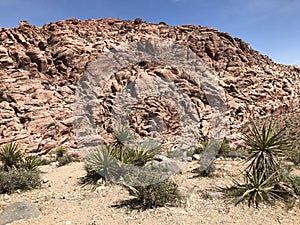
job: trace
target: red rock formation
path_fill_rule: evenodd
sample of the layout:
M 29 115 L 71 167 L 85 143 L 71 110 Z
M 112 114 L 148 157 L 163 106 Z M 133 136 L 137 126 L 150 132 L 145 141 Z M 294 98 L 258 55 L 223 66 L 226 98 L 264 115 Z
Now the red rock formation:
M 232 136 L 241 123 L 249 119 L 274 114 L 280 114 L 292 111 L 299 108 L 300 102 L 300 68 L 295 66 L 288 66 L 277 64 L 267 57 L 252 49 L 250 45 L 237 38 L 233 38 L 229 34 L 206 27 L 187 25 L 172 27 L 164 23 L 154 24 L 143 22 L 140 18 L 133 21 L 125 21 L 117 19 L 90 20 L 84 21 L 73 19 L 47 24 L 40 28 L 31 25 L 25 21 L 21 22 L 19 27 L 10 29 L 0 28 L 0 117 L 0 144 L 12 141 L 18 141 L 29 152 L 46 153 L 59 145 L 65 145 L 76 148 L 72 130 L 72 112 L 71 105 L 74 100 L 76 86 L 88 63 L 94 61 L 102 54 L 110 49 L 123 43 L 132 42 L 148 39 L 161 39 L 173 41 L 178 44 L 187 46 L 202 59 L 219 81 L 219 85 L 224 88 L 228 110 L 228 131 Z M 124 87 L 123 80 L 135 76 L 152 73 L 158 75 L 180 78 L 175 68 L 155 65 L 149 68 L 136 65 L 123 71 L 124 78 L 119 79 L 117 74 L 112 78 L 107 90 L 118 90 Z M 105 122 L 105 116 L 109 116 L 109 108 L 114 102 L 107 97 L 100 107 L 102 117 L 97 119 Z M 194 102 L 198 108 L 205 107 L 204 99 L 197 99 L 194 95 Z M 165 110 L 161 110 L 171 125 L 172 123 Z M 208 126 L 204 115 L 202 123 L 204 126 Z M 184 87 L 188 90 L 193 88 L 188 84 Z M 134 72 L 138 67 L 140 71 L 139 75 Z M 131 118 L 137 123 L 138 117 Z M 108 129 L 107 125 L 102 129 Z M 149 102 L 148 106 L 153 107 Z

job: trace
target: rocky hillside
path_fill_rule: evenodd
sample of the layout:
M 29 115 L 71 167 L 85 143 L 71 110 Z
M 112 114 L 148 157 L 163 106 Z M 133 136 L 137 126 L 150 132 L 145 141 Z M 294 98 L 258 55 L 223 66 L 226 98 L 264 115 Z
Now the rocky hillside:
M 31 25 L 25 21 L 21 22 L 19 27 L 10 29 L 0 28 L 0 131 L 0 144 L 12 141 L 18 141 L 28 152 L 42 154 L 46 154 L 58 145 L 64 145 L 73 149 L 77 147 L 72 128 L 72 106 L 78 83 L 88 64 L 94 61 L 105 52 L 121 44 L 149 39 L 161 39 L 173 41 L 178 44 L 187 46 L 201 58 L 218 80 L 220 85 L 224 90 L 227 107 L 228 123 L 228 136 L 234 139 L 238 126 L 251 118 L 288 113 L 298 109 L 300 105 L 300 68 L 295 66 L 287 66 L 274 63 L 271 59 L 252 49 L 250 45 L 240 39 L 232 37 L 227 33 L 206 27 L 187 25 L 173 27 L 167 25 L 163 22 L 156 24 L 147 23 L 137 19 L 133 21 L 125 21 L 117 19 L 90 20 L 84 21 L 73 19 L 47 24 L 40 28 Z M 111 127 L 106 123 L 115 94 L 124 87 L 124 80 L 136 80 L 147 74 L 153 76 L 174 76 L 174 80 L 183 83 L 186 76 L 183 71 L 170 65 L 160 65 L 147 63 L 134 65 L 124 68 L 122 75 L 112 75 L 102 102 L 99 106 L 100 113 L 96 119 L 102 137 L 109 137 Z M 176 122 L 178 116 L 170 106 L 162 106 L 155 104 L 155 100 L 148 99 L 139 103 L 143 112 L 139 112 L 140 116 L 153 112 L 158 108 L 158 114 L 169 124 L 171 133 L 176 131 Z M 209 129 L 208 116 L 200 113 L 209 114 L 205 97 L 197 99 L 197 95 L 191 96 L 198 110 L 203 129 Z M 132 121 L 132 126 L 139 135 L 147 135 L 147 131 L 135 116 Z M 185 88 L 191 92 L 193 88 L 190 82 L 185 82 Z

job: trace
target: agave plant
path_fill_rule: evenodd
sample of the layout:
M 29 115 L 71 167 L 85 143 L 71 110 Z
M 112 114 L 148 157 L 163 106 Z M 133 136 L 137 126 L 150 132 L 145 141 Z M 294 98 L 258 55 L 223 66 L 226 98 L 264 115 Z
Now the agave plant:
M 285 128 L 281 129 L 277 133 L 272 126 L 272 122 L 270 122 L 269 125 L 264 124 L 260 130 L 253 122 L 251 127 L 250 125 L 249 133 L 244 133 L 244 140 L 249 149 L 250 154 L 246 162 L 250 162 L 247 168 L 248 171 L 255 171 L 260 178 L 263 173 L 264 180 L 265 180 L 279 169 L 278 158 L 279 156 L 283 156 L 285 151 L 288 150 L 289 146 L 288 141 L 284 137 L 284 132 Z
M 3 146 L 0 151 L 0 161 L 2 161 L 3 165 L 6 170 L 13 167 L 17 167 L 22 161 L 23 157 L 23 154 L 19 147 L 16 143 L 10 142 Z
M 236 205 L 246 200 L 248 201 L 248 206 L 254 205 L 258 208 L 259 203 L 263 201 L 268 202 L 275 199 L 280 198 L 280 193 L 279 195 L 280 190 L 277 189 L 274 180 L 278 173 L 276 172 L 272 174 L 266 179 L 264 179 L 264 172 L 260 175 L 257 174 L 256 170 L 252 173 L 247 171 L 243 174 L 244 178 L 244 182 L 242 184 L 236 180 L 233 180 L 234 184 L 231 188 L 225 188 L 225 191 L 230 195 L 235 197 L 238 196 L 237 200 L 235 204 Z

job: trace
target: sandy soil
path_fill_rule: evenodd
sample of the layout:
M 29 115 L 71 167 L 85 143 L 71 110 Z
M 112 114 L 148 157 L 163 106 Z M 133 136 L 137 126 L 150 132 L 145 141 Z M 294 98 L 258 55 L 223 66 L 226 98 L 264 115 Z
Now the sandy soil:
M 261 205 L 261 209 L 250 208 L 245 204 L 241 204 L 237 206 L 221 198 L 214 194 L 216 186 L 223 186 L 230 185 L 231 181 L 230 177 L 236 175 L 241 167 L 241 160 L 227 160 L 223 159 L 216 162 L 217 169 L 214 175 L 206 178 L 200 177 L 194 177 L 193 169 L 197 166 L 196 162 L 191 162 L 187 164 L 182 174 L 173 177 L 179 185 L 182 192 L 187 195 L 187 203 L 181 207 L 166 207 L 142 211 L 132 210 L 125 207 L 117 208 L 113 206 L 123 200 L 126 200 L 131 198 L 126 190 L 122 187 L 114 184 L 102 185 L 96 188 L 89 186 L 82 187 L 79 183 L 80 177 L 84 176 L 83 163 L 73 163 L 62 167 L 50 166 L 45 166 L 41 167 L 44 182 L 41 189 L 9 195 L 0 195 L 0 210 L 4 207 L 13 202 L 26 200 L 35 203 L 43 214 L 38 218 L 27 220 L 23 220 L 12 223 L 14 225 L 29 225 L 33 224 L 54 225 L 70 225 L 77 224 L 84 225 L 143 224 L 162 225 L 167 224 L 180 225 L 199 224 L 203 225 L 220 224 L 241 224 L 254 225 L 299 224 L 300 212 L 300 205 L 298 200 L 292 209 L 288 209 L 285 205 L 279 203 L 275 206 L 268 206 Z

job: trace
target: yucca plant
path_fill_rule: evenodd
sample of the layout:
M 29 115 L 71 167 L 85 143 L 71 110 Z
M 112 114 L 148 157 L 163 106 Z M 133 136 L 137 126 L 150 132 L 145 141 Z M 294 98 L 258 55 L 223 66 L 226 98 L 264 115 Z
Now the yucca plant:
M 62 158 L 67 152 L 67 149 L 66 148 L 62 146 L 59 146 L 55 149 L 56 159 Z
M 111 144 L 102 146 L 96 150 L 89 153 L 86 159 L 85 165 L 85 169 L 87 172 L 87 174 L 83 180 L 88 182 L 95 183 L 97 179 L 105 179 L 103 180 L 117 179 L 124 175 L 125 175 L 126 171 L 133 166 L 143 166 L 149 161 L 153 160 L 154 157 L 162 147 L 162 145 L 156 142 L 150 141 L 146 141 L 136 145 L 129 142 L 133 139 L 133 137 L 128 126 L 125 126 L 115 130 L 115 140 Z
M 252 203 L 257 207 L 259 202 L 264 201 L 269 202 L 269 201 L 280 197 L 289 195 L 288 190 L 281 185 L 282 176 L 280 174 L 281 168 L 278 161 L 278 157 L 284 155 L 285 151 L 289 149 L 288 141 L 284 137 L 284 128 L 276 132 L 270 121 L 268 125 L 264 124 L 260 129 L 254 122 L 245 133 L 244 131 L 244 141 L 249 150 L 249 157 L 244 161 L 249 163 L 243 174 L 244 179 L 244 183 L 240 183 L 233 179 L 234 185 L 229 188 L 224 189 L 237 198 L 237 204 L 247 199 L 249 207 Z
M 275 180 L 276 176 L 278 176 L 277 172 L 272 174 L 266 179 L 264 179 L 264 173 L 258 175 L 257 170 L 253 170 L 253 172 L 247 172 L 243 173 L 244 180 L 243 184 L 236 180 L 233 180 L 234 184 L 232 187 L 223 189 L 230 196 L 237 198 L 235 205 L 236 205 L 246 200 L 248 201 L 248 206 L 255 205 L 253 206 L 258 207 L 260 202 L 270 202 L 273 200 L 280 198 L 280 190 L 277 189 Z
M 3 146 L 0 151 L 0 161 L 2 161 L 4 169 L 7 170 L 10 168 L 17 167 L 19 166 L 23 159 L 23 154 L 21 150 L 18 145 L 18 144 L 11 142 Z
M 132 147 L 133 148 L 126 148 L 122 150 L 121 158 L 120 159 L 123 163 L 127 164 L 131 164 L 137 166 L 143 166 L 149 161 L 153 160 L 154 156 L 161 150 L 162 146 L 161 144 L 154 142 L 146 141 L 142 143 Z
M 130 130 L 129 126 L 123 126 L 115 130 L 114 131 L 115 140 L 113 144 L 119 146 L 119 147 L 123 147 L 129 142 L 133 139 L 133 136 Z
M 120 161 L 116 158 L 113 145 L 107 145 L 99 147 L 96 150 L 89 153 L 86 158 L 85 165 L 85 170 L 89 173 L 102 175 L 100 177 L 106 180 L 115 179 L 113 178 L 119 177 L 122 170 L 122 165 Z M 97 176 L 97 179 L 99 179 L 99 176 Z
M 249 127 L 249 131 L 244 133 L 244 140 L 249 149 L 250 154 L 246 161 L 250 163 L 247 168 L 248 171 L 254 171 L 260 178 L 263 173 L 264 180 L 279 170 L 278 156 L 283 156 L 285 151 L 289 149 L 288 141 L 284 137 L 284 128 L 276 132 L 273 127 L 271 122 L 269 122 L 269 125 L 264 124 L 260 130 L 256 124 L 252 123 L 252 126 Z
M 21 164 L 22 168 L 26 169 L 27 170 L 34 171 L 38 170 L 38 168 L 41 164 L 41 160 L 38 158 L 34 156 L 29 156 L 24 158 Z

